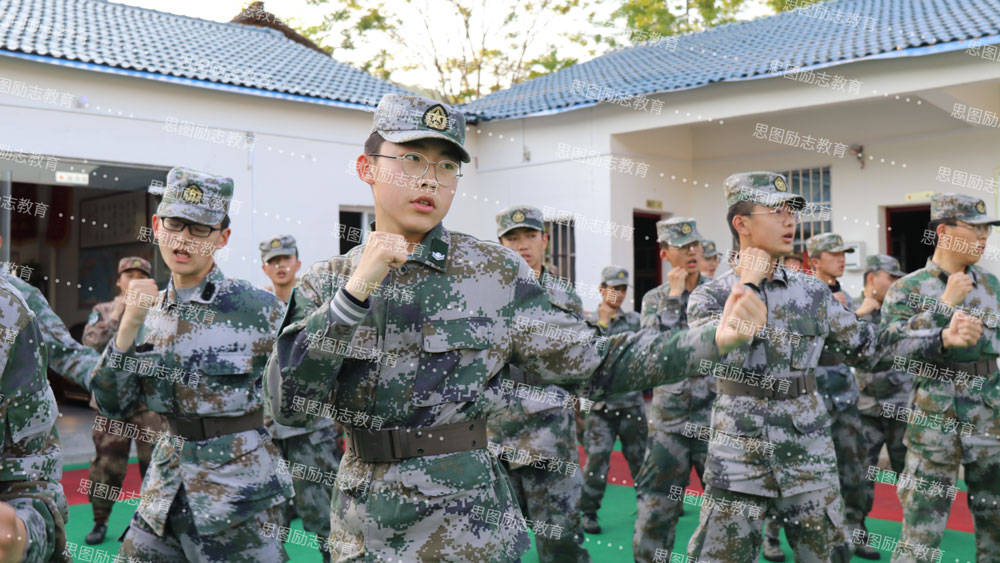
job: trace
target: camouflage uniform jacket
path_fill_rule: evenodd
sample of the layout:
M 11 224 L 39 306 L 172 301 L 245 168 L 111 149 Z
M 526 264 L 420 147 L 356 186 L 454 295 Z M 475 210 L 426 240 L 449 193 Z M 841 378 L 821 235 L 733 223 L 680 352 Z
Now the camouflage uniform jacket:
M 965 271 L 973 279 L 973 288 L 958 307 L 982 320 L 984 333 L 975 346 L 953 350 L 942 360 L 931 358 L 918 358 L 926 362 L 907 362 L 899 358 L 895 367 L 914 374 L 913 413 L 907 432 L 908 446 L 915 447 L 934 459 L 936 453 L 948 455 L 943 444 L 923 443 L 920 439 L 924 428 L 934 429 L 937 437 L 950 424 L 951 431 L 959 433 L 967 463 L 974 460 L 968 458 L 987 454 L 1000 444 L 1000 376 L 996 368 L 997 357 L 1000 352 L 1000 315 L 1000 283 L 995 276 L 973 264 Z M 944 292 L 948 274 L 928 258 L 926 266 L 900 279 L 890 287 L 883 305 L 883 324 L 894 331 L 946 328 L 954 310 L 938 300 Z M 992 371 L 980 388 L 978 384 L 969 385 L 970 376 L 960 374 L 948 364 L 973 361 L 989 360 Z M 955 428 L 955 422 L 964 423 L 962 428 Z M 973 429 L 965 430 L 965 424 L 971 424 Z
M 275 421 L 271 408 L 271 403 L 265 400 L 265 425 L 273 438 L 280 439 L 285 439 L 306 434 L 332 426 L 336 423 L 332 418 L 320 417 L 315 418 L 305 427 L 298 427 L 281 424 Z M 265 291 L 273 292 L 273 291 L 265 289 Z M 283 308 L 286 306 L 282 303 Z
M 48 355 L 48 367 L 88 390 L 93 369 L 99 358 L 98 353 L 73 339 L 64 323 L 51 308 L 42 293 L 35 287 L 14 276 L 4 275 L 4 279 L 11 283 L 22 295 L 37 319 Z
M 353 417 L 349 424 L 362 427 L 426 427 L 492 417 L 509 404 L 501 385 L 508 362 L 553 383 L 588 382 L 591 388 L 583 396 L 593 397 L 649 387 L 685 376 L 684 367 L 697 364 L 700 358 L 718 358 L 713 328 L 667 337 L 649 332 L 611 336 L 604 346 L 594 346 L 592 330 L 580 319 L 553 305 L 526 262 L 510 249 L 460 233 L 451 233 L 439 223 L 401 268 L 390 270 L 382 284 L 413 289 L 413 304 L 387 300 L 385 295 L 373 295 L 360 307 L 341 290 L 364 248 L 358 245 L 346 255 L 314 264 L 297 284 L 268 368 L 267 399 L 279 403 L 274 412 L 279 423 L 303 425 L 319 413 L 301 407 L 306 398 L 325 402 Z M 362 542 L 369 558 L 438 556 L 447 549 L 464 549 L 462 559 L 479 560 L 517 556 L 528 549 L 526 531 L 482 521 L 478 502 L 492 502 L 504 513 L 519 514 L 500 464 L 485 448 L 391 462 L 366 464 L 347 451 L 339 469 L 372 484 L 368 493 L 338 488 L 333 491 L 332 528 Z
M 596 329 L 600 335 L 605 336 L 627 332 L 638 332 L 640 328 L 640 315 L 635 312 L 621 312 L 611 319 L 607 328 L 603 327 L 599 324 L 599 315 L 597 311 L 586 315 L 587 323 Z M 634 407 L 644 407 L 643 391 L 631 391 L 626 393 L 610 397 L 602 401 L 595 402 L 592 406 L 592 410 L 601 410 L 606 408 L 610 410 L 616 410 Z
M 858 408 L 861 414 L 878 417 L 882 415 L 882 403 L 888 403 L 893 405 L 897 408 L 906 407 L 913 387 L 913 376 L 904 370 L 892 368 L 875 372 L 856 370 L 855 374 L 859 392 Z M 876 326 L 880 326 L 882 318 L 881 309 L 877 309 L 860 318 Z
M 652 430 L 674 434 L 682 434 L 686 424 L 695 424 L 701 427 L 708 427 L 711 415 L 711 408 L 715 395 L 715 378 L 711 373 L 705 374 L 697 372 L 692 376 L 672 384 L 660 386 L 654 389 L 648 416 Z M 642 302 L 641 324 L 642 328 L 651 328 L 664 332 L 669 332 L 688 328 L 688 317 L 687 308 L 692 291 L 685 289 L 681 296 L 671 297 L 669 284 L 662 284 L 644 294 Z M 695 290 L 710 280 L 699 274 Z
M 112 314 L 114 310 L 116 301 L 113 300 L 108 302 L 100 303 L 94 306 L 90 315 L 82 337 L 83 343 L 84 344 L 98 351 L 103 351 L 107 344 L 116 333 L 119 326 L 120 320 L 112 318 Z
M 759 293 L 767 308 L 767 325 L 751 342 L 729 353 L 721 363 L 701 362 L 700 371 L 780 390 L 780 380 L 813 372 L 823 352 L 842 354 L 848 364 L 865 369 L 885 369 L 895 355 L 910 357 L 934 357 L 942 355 L 940 329 L 907 331 L 877 331 L 874 325 L 862 321 L 836 301 L 825 284 L 818 279 L 778 267 L 772 280 L 762 280 Z M 838 482 L 836 457 L 829 428 L 833 420 L 817 392 L 778 400 L 718 393 L 712 412 L 712 436 L 705 475 L 706 483 L 722 489 L 769 497 L 788 496 L 835 486 Z M 691 327 L 715 325 L 732 288 L 740 279 L 734 270 L 695 289 L 687 306 Z
M 567 409 L 573 409 L 572 394 L 559 386 L 542 381 L 526 373 L 517 366 L 509 366 L 509 374 L 515 382 L 528 381 L 527 386 L 515 384 L 509 387 L 508 394 L 510 405 L 489 421 L 488 428 L 489 442 L 504 449 L 530 453 L 541 458 L 576 461 L 578 457 L 575 442 L 569 442 L 550 430 L 552 417 L 540 414 L 549 411 L 556 417 Z M 550 273 L 543 267 L 539 280 L 547 293 L 551 304 L 580 318 L 583 314 L 582 302 L 572 287 L 553 284 Z M 531 464 L 531 460 L 523 459 L 523 454 L 517 458 L 507 460 L 511 469 Z
M 0 341 L 0 365 L 3 371 L 0 381 L 0 409 L 3 419 L 0 429 L 3 447 L 0 465 L 0 501 L 10 504 L 25 524 L 28 536 L 24 561 L 34 563 L 68 560 L 64 553 L 66 544 L 65 522 L 68 517 L 67 503 L 60 481 L 62 473 L 62 454 L 55 427 L 58 411 L 55 398 L 46 378 L 47 348 L 39 348 L 37 343 L 44 340 L 39 321 L 20 294 L 4 276 L 0 281 L 0 325 L 4 334 Z
M 834 354 L 822 354 L 820 360 L 819 365 L 816 369 L 817 385 L 827 409 L 831 412 L 843 410 L 858 402 L 859 392 L 854 375 L 849 367 L 845 364 L 842 356 Z M 857 309 L 854 300 L 844 291 L 847 305 L 842 306 L 852 313 Z M 830 288 L 832 293 L 834 288 Z M 875 323 L 876 328 L 879 323 Z
M 178 302 L 172 281 L 160 292 L 129 351 L 117 351 L 112 340 L 102 356 L 92 383 L 99 407 L 112 418 L 125 419 L 145 404 L 152 411 L 175 417 L 235 417 L 262 408 L 262 375 L 283 309 L 277 297 L 240 280 L 226 278 L 216 264 L 199 286 L 190 301 Z M 290 478 L 277 472 L 280 456 L 264 427 L 200 441 L 160 440 L 155 447 L 141 492 L 157 502 L 141 503 L 138 513 L 161 536 L 166 526 L 166 511 L 154 509 L 162 499 L 168 506 L 183 484 L 198 532 L 213 535 L 293 496 Z

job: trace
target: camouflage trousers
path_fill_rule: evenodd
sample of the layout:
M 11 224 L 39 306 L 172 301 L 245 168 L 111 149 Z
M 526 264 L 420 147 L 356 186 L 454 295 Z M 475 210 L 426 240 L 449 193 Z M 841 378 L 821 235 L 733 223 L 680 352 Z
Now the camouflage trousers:
M 105 484 L 110 488 L 121 488 L 126 473 L 132 438 L 123 436 L 124 432 L 113 434 L 105 430 L 98 430 L 95 425 L 92 436 L 95 447 L 95 457 L 90 465 L 89 478 L 94 485 L 88 494 L 92 507 L 95 524 L 106 524 L 109 518 L 115 501 L 97 496 L 94 492 L 98 483 Z M 137 425 L 140 429 L 147 428 L 154 432 L 167 430 L 164 417 L 158 413 L 148 410 L 144 410 L 135 414 L 126 421 L 108 421 L 109 425 L 116 422 L 124 427 L 126 422 Z M 155 444 L 141 439 L 135 439 L 140 475 L 144 478 Z
M 135 514 L 122 539 L 123 543 L 118 555 L 124 558 L 135 558 L 139 561 L 160 563 L 207 562 L 255 563 L 265 562 L 287 562 L 288 558 L 280 539 L 266 537 L 262 530 L 266 524 L 277 524 L 281 522 L 282 505 L 275 505 L 228 529 L 221 533 L 207 536 L 199 534 L 195 526 L 183 485 L 170 506 L 164 537 L 158 536 L 139 515 Z
M 956 433 L 947 434 L 935 431 L 934 455 L 926 455 L 911 443 L 907 452 L 904 472 L 913 481 L 907 486 L 897 485 L 897 494 L 904 509 L 903 526 L 899 544 L 892 557 L 892 563 L 906 563 L 918 561 L 930 561 L 930 552 L 940 547 L 953 500 L 942 492 L 955 485 L 964 450 Z M 974 519 L 976 554 L 976 562 L 1000 561 L 1000 446 L 990 446 L 988 450 L 976 452 L 975 461 L 965 463 L 965 480 L 968 487 L 968 505 Z M 915 484 L 924 482 L 931 484 L 922 490 Z M 950 559 L 945 552 L 944 560 Z
M 847 562 L 851 556 L 844 530 L 840 493 L 836 486 L 790 496 L 773 498 L 730 491 L 707 486 L 703 497 L 698 526 L 688 545 L 689 561 L 730 563 L 758 561 L 763 538 L 761 532 L 763 514 L 772 513 L 783 523 L 796 563 Z
M 877 466 L 883 444 L 887 449 L 892 470 L 898 474 L 903 472 L 907 450 L 903 440 L 906 429 L 906 422 L 879 416 L 861 415 L 862 430 L 861 435 L 862 448 L 865 453 L 865 461 L 862 465 L 862 471 L 867 472 L 867 468 L 871 466 Z M 868 514 L 872 509 L 874 501 L 875 481 L 865 478 L 864 482 L 864 514 Z
M 564 472 L 524 465 L 510 471 L 507 462 L 502 462 L 509 477 L 522 512 L 527 519 L 549 524 L 550 533 L 534 536 L 540 562 L 587 562 L 591 560 L 588 552 L 578 543 L 577 538 L 581 532 L 580 499 L 583 478 L 579 470 L 568 476 Z M 553 529 L 560 529 L 559 533 L 552 533 Z
M 588 458 L 583 472 L 584 482 L 581 500 L 581 511 L 585 514 L 595 514 L 600 507 L 607 483 L 607 475 L 616 437 L 621 439 L 623 452 L 634 480 L 638 478 L 646 448 L 648 428 L 643 405 L 613 410 L 602 409 L 590 412 L 586 420 L 585 444 L 587 449 Z
M 673 551 L 676 524 L 683 510 L 683 495 L 671 494 L 671 487 L 686 488 L 689 483 L 691 468 L 694 467 L 699 479 L 703 478 L 708 446 L 708 442 L 694 438 L 653 429 L 647 441 L 648 446 L 643 464 L 636 479 L 637 509 L 637 519 L 634 527 L 633 548 L 635 562 L 659 561 L 658 553 Z
M 295 474 L 295 466 L 313 467 L 324 473 L 337 470 L 339 466 L 335 430 L 332 426 L 319 429 L 309 433 L 281 439 L 271 438 Z M 307 531 L 315 533 L 321 538 L 327 538 L 330 533 L 331 486 L 324 484 L 321 478 L 318 482 L 302 477 L 293 477 L 292 481 L 295 495 L 285 507 L 284 522 L 286 526 L 293 517 L 292 511 L 302 518 L 303 528 Z M 330 561 L 329 551 L 321 541 L 320 550 L 324 561 Z
M 861 437 L 862 429 L 861 418 L 856 405 L 852 405 L 842 410 L 836 410 L 830 414 L 832 419 L 831 431 L 838 469 L 840 489 L 844 505 L 845 527 L 848 537 L 852 536 L 852 530 L 863 527 L 865 517 L 871 506 L 868 502 L 867 485 L 872 483 L 866 479 L 866 467 L 862 467 L 865 456 Z M 769 516 L 765 522 L 765 535 L 769 537 L 778 537 L 782 523 L 777 519 Z

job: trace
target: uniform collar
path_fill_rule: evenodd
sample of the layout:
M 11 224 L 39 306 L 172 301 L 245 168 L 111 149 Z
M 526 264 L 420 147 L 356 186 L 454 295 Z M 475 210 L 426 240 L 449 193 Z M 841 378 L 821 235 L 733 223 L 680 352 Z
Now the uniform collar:
M 787 269 L 780 263 L 778 263 L 775 269 L 773 278 L 769 283 L 780 283 L 787 287 L 789 274 Z
M 199 284 L 198 289 L 191 298 L 191 301 L 207 304 L 212 303 L 218 293 L 218 290 L 225 278 L 217 264 L 213 264 L 212 268 L 203 281 Z M 169 305 L 177 302 L 176 290 L 171 276 L 167 286 L 165 304 Z
M 442 222 L 438 224 L 426 234 L 423 240 L 407 258 L 407 262 L 419 262 L 442 272 L 446 271 L 446 267 L 450 243 L 450 232 L 444 227 Z M 371 221 L 369 225 L 370 231 L 375 231 L 375 221 Z
M 941 279 L 946 285 L 949 274 L 933 261 L 932 257 L 928 257 L 925 268 L 932 276 Z M 974 287 L 979 285 L 979 269 L 975 264 L 967 266 L 965 273 L 971 277 Z

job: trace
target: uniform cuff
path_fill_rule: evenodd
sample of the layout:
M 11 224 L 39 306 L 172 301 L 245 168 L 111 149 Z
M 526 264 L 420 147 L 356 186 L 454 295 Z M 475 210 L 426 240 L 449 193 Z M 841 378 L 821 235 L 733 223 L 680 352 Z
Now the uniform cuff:
M 334 323 L 340 323 L 350 325 L 356 325 L 365 317 L 370 308 L 370 303 L 368 299 L 363 302 L 358 300 L 341 288 L 330 301 L 330 314 Z

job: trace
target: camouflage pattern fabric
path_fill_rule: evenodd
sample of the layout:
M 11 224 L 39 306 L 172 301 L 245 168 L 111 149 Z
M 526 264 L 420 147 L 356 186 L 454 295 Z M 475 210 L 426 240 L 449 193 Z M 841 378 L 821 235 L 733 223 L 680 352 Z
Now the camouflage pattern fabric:
M 839 484 L 835 451 L 829 428 L 833 421 L 818 392 L 787 399 L 772 399 L 738 395 L 718 394 L 713 408 L 707 466 L 704 477 L 707 491 L 740 493 L 751 496 L 755 502 L 768 504 L 761 514 L 774 509 L 786 526 L 782 513 L 821 515 L 829 520 L 820 529 L 836 532 L 819 534 L 794 525 L 785 529 L 797 561 L 845 560 L 849 556 L 843 531 L 843 516 L 839 501 Z M 842 355 L 849 365 L 866 369 L 884 369 L 897 356 L 929 358 L 942 358 L 940 329 L 879 331 L 871 324 L 860 320 L 837 302 L 824 282 L 778 266 L 771 280 L 763 279 L 758 292 L 768 308 L 767 327 L 749 343 L 727 354 L 721 363 L 702 362 L 701 369 L 732 380 L 755 381 L 779 390 L 781 380 L 814 371 L 823 352 Z M 691 558 L 718 562 L 719 552 L 757 554 L 761 545 L 760 520 L 730 511 L 715 510 L 703 505 L 699 526 L 687 549 Z M 696 288 L 689 301 L 688 316 L 692 328 L 714 325 L 732 288 L 740 281 L 737 273 L 732 270 Z M 818 497 L 825 500 L 822 510 L 813 505 Z
M 597 514 L 606 488 L 610 461 L 616 438 L 622 441 L 622 452 L 629 466 L 634 481 L 638 477 L 645 454 L 648 430 L 642 391 L 628 393 L 599 402 L 595 402 L 586 418 L 585 438 L 584 442 L 587 453 L 587 461 L 583 471 L 584 485 L 581 501 L 581 511 L 585 514 Z M 609 325 L 605 328 L 598 323 L 599 318 L 596 312 L 587 315 L 587 322 L 603 335 L 640 331 L 639 315 L 634 312 L 621 312 L 610 320 Z
M 155 213 L 160 217 L 175 217 L 199 224 L 213 226 L 221 223 L 228 212 L 234 191 L 234 182 L 230 178 L 180 167 L 174 167 L 168 172 L 165 187 L 151 187 L 149 191 L 155 194 L 162 190 L 162 198 Z
M 114 318 L 113 313 L 118 299 L 107 302 L 100 303 L 94 306 L 84 330 L 82 338 L 83 344 L 99 352 L 103 352 L 108 343 L 117 332 L 120 322 L 120 318 Z
M 448 105 L 423 97 L 389 93 L 382 96 L 374 114 L 372 132 L 378 132 L 387 141 L 401 144 L 420 139 L 435 138 L 449 142 L 460 152 L 462 162 L 467 163 L 471 161 L 471 157 L 464 145 L 466 129 L 466 120 L 464 114 Z
M 145 405 L 152 411 L 178 417 L 234 417 L 262 409 L 261 380 L 268 353 L 272 347 L 283 306 L 273 294 L 252 287 L 245 281 L 226 278 L 216 264 L 187 301 L 179 302 L 172 280 L 159 294 L 129 351 L 116 351 L 113 340 L 103 353 L 92 386 L 100 409 L 111 417 L 125 419 Z M 203 538 L 234 533 L 233 528 L 253 527 L 255 516 L 293 496 L 291 478 L 278 472 L 279 453 L 264 427 L 199 441 L 160 440 L 155 448 L 141 492 L 151 500 L 141 504 L 132 523 L 142 520 L 158 537 L 177 533 L 176 523 L 168 523 L 167 515 L 155 506 L 175 503 L 181 488 L 185 491 L 186 516 L 191 520 L 188 530 L 196 530 Z
M 48 368 L 67 378 L 85 388 L 89 389 L 92 372 L 100 355 L 74 340 L 63 322 L 50 307 L 46 299 L 38 289 L 17 277 L 1 273 L 2 278 L 11 284 L 23 297 L 36 318 L 48 356 Z
M 518 451 L 517 457 L 501 454 L 501 462 L 510 478 L 522 512 L 528 520 L 546 522 L 561 529 L 558 539 L 547 534 L 536 534 L 536 542 L 540 561 L 590 561 L 589 554 L 575 541 L 581 527 L 579 510 L 583 478 L 577 466 L 566 469 L 567 464 L 559 464 L 552 470 L 538 460 L 560 460 L 578 466 L 579 458 L 576 447 L 574 411 L 566 406 L 570 393 L 556 384 L 536 386 L 538 397 L 521 398 L 517 395 L 511 396 L 511 404 L 488 422 L 488 440 L 503 452 Z M 582 302 L 572 287 L 563 286 L 543 267 L 539 280 L 549 295 L 550 302 L 579 318 L 583 318 Z M 522 369 L 511 365 L 511 375 L 516 376 Z M 532 380 L 531 375 L 521 375 L 516 381 Z
M 315 468 L 322 473 L 336 472 L 339 468 L 339 458 L 337 454 L 336 432 L 332 426 L 326 426 L 303 434 L 285 438 L 273 438 L 274 443 L 293 469 L 292 485 L 296 496 L 290 501 L 293 506 L 285 512 L 284 525 L 287 526 L 293 511 L 302 519 L 304 529 L 326 539 L 330 534 L 331 486 L 319 480 L 307 478 L 311 469 L 307 469 L 305 475 L 297 478 L 295 467 Z M 329 561 L 330 556 L 329 551 L 325 546 L 317 546 L 320 550 L 324 561 Z
M 904 472 L 947 488 L 954 485 L 960 464 L 964 466 L 970 508 L 975 522 L 977 561 L 1000 560 L 1000 441 L 1000 373 L 994 369 L 979 390 L 967 382 L 956 382 L 954 369 L 949 373 L 941 369 L 939 374 L 922 372 L 915 378 L 911 406 L 915 414 L 907 429 L 904 441 L 907 447 Z M 943 328 L 949 324 L 953 310 L 937 301 L 944 293 L 947 274 L 929 258 L 925 267 L 902 278 L 891 286 L 882 308 L 883 321 L 891 330 Z M 996 277 L 974 264 L 965 269 L 973 281 L 973 287 L 960 305 L 983 319 L 983 334 L 977 345 L 952 351 L 947 362 L 936 362 L 943 368 L 954 362 L 988 360 L 995 369 L 1000 345 L 997 320 L 1000 311 L 1000 284 Z M 897 487 L 904 514 L 901 541 L 934 549 L 939 547 L 952 502 L 948 496 L 935 494 L 926 487 Z M 916 555 L 898 552 L 893 557 L 894 562 L 916 561 Z
M 913 387 L 913 376 L 903 370 L 890 369 L 878 372 L 870 372 L 859 370 L 855 371 L 860 393 L 858 404 L 861 421 L 861 437 L 863 456 L 862 471 L 867 473 L 869 467 L 877 466 L 883 445 L 886 446 L 892 470 L 898 474 L 904 471 L 906 447 L 903 441 L 907 424 L 905 420 L 897 420 L 896 416 L 888 417 L 884 413 L 894 413 L 908 405 L 909 397 Z M 865 478 L 863 482 L 863 491 L 864 497 L 863 514 L 867 515 L 873 507 L 875 483 L 872 479 Z M 877 325 L 881 323 L 881 310 L 877 309 L 862 318 Z
M 692 466 L 701 480 L 704 472 L 708 443 L 698 438 L 698 433 L 684 432 L 687 424 L 703 429 L 709 425 L 715 393 L 715 381 L 711 373 L 696 373 L 683 380 L 655 388 L 648 412 L 648 435 L 645 459 L 636 479 L 637 519 L 634 527 L 633 550 L 636 561 L 649 562 L 656 560 L 657 549 L 673 550 L 676 524 L 683 510 L 682 501 L 672 499 L 670 493 L 672 487 L 688 485 Z M 668 284 L 663 284 L 645 293 L 642 300 L 641 327 L 668 333 L 688 328 L 687 307 L 692 291 L 685 289 L 681 296 L 670 297 Z M 689 226 L 686 233 L 679 231 L 675 235 L 700 237 L 692 221 L 681 219 L 673 228 Z M 699 274 L 696 287 L 706 284 L 707 278 Z M 687 239 L 679 240 L 669 238 L 668 243 L 688 243 Z M 660 223 L 670 223 L 674 218 Z
M 60 481 L 62 474 L 62 454 L 55 425 L 58 414 L 55 398 L 46 378 L 47 348 L 39 348 L 38 343 L 43 341 L 43 333 L 39 322 L 22 296 L 5 277 L 0 279 L 0 325 L 5 337 L 0 340 L 0 400 L 2 404 L 3 422 L 0 426 L 3 445 L 0 464 L 0 500 L 10 505 L 25 525 L 29 540 L 22 560 L 31 563 L 71 560 L 64 554 L 66 546 L 65 522 L 68 517 L 67 503 Z
M 285 234 L 259 243 L 259 247 L 262 263 L 265 263 L 272 258 L 280 256 L 295 256 L 297 253 L 297 245 L 296 241 L 292 235 Z
M 253 511 L 241 524 L 210 534 L 203 533 L 196 524 L 197 517 L 193 512 L 186 488 L 182 485 L 170 508 L 167 517 L 167 529 L 169 533 L 162 537 L 140 518 L 133 519 L 123 541 L 118 556 L 124 558 L 133 558 L 137 561 L 163 563 L 186 563 L 192 561 L 203 563 L 240 563 L 285 562 L 289 560 L 281 541 L 272 530 L 282 522 L 280 505 Z
M 649 331 L 611 336 L 604 344 L 595 343 L 593 331 L 574 316 L 553 304 L 527 264 L 514 251 L 449 230 L 439 224 L 426 235 L 421 245 L 400 268 L 390 271 L 383 283 L 413 289 L 413 305 L 397 303 L 383 295 L 371 296 L 359 307 L 342 290 L 363 247 L 311 266 L 297 285 L 268 369 L 267 392 L 278 422 L 302 426 L 315 416 L 300 407 L 304 398 L 323 400 L 339 411 L 353 412 L 355 426 L 369 426 L 375 419 L 383 429 L 424 427 L 493 417 L 509 403 L 501 386 L 502 371 L 509 362 L 551 383 L 585 382 L 589 388 L 582 395 L 592 399 L 678 380 L 701 359 L 718 358 L 712 327 L 665 336 Z M 513 491 L 497 460 L 485 448 L 383 463 L 363 463 L 349 450 L 341 460 L 341 473 L 360 476 L 371 487 L 338 488 L 333 492 L 331 533 L 357 546 L 365 559 L 458 559 L 495 562 L 516 559 L 528 549 L 528 539 Z M 368 353 L 363 360 L 346 347 Z M 393 363 L 375 356 L 392 354 Z

